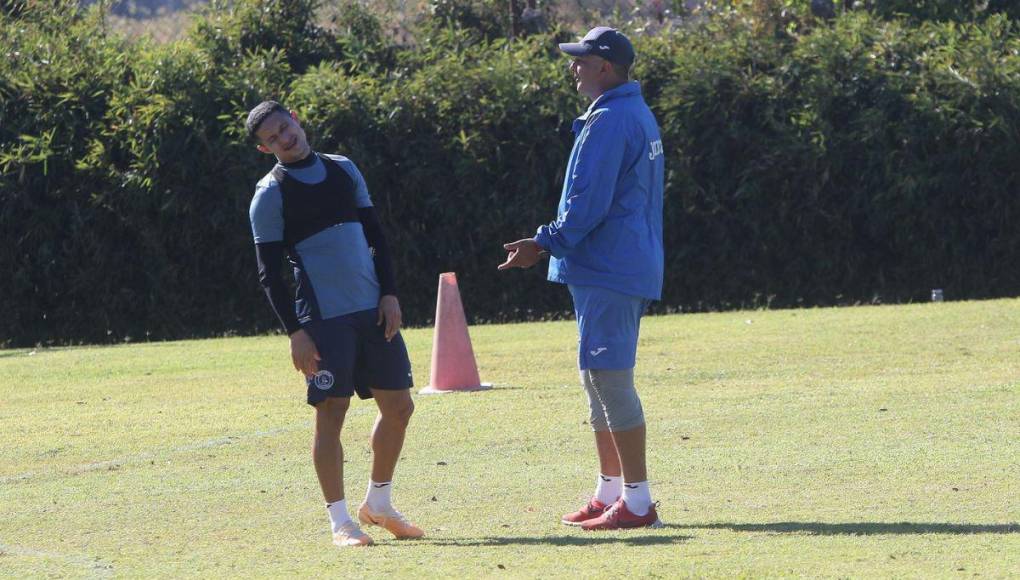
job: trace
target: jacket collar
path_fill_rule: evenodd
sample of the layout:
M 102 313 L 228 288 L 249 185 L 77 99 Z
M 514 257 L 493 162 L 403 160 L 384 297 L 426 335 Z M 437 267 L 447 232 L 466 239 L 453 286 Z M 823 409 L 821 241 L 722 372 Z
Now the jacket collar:
M 641 95 L 640 85 L 637 81 L 631 80 L 607 91 L 602 94 L 593 101 L 585 112 L 577 120 L 582 122 L 587 120 L 591 113 L 603 106 L 609 101 L 618 98 L 637 96 Z

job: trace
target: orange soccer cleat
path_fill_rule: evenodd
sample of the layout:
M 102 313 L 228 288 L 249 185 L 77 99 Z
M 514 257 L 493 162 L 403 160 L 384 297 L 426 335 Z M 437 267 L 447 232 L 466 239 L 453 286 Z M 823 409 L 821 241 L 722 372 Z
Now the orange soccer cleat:
M 351 521 L 342 525 L 339 530 L 333 534 L 333 543 L 340 547 L 361 547 L 373 544 L 373 540 L 361 530 L 357 523 Z
M 420 538 L 425 535 L 423 530 L 407 520 L 405 516 L 391 506 L 385 511 L 376 512 L 370 509 L 368 505 L 363 502 L 358 511 L 358 520 L 365 525 L 374 525 L 386 529 L 398 539 L 405 539 Z

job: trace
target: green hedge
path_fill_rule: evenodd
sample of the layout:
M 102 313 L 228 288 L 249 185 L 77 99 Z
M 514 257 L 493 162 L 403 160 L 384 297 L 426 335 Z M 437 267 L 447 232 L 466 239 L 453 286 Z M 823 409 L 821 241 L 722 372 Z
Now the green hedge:
M 1020 17 L 1020 6 L 1013 0 L 866 0 L 862 3 L 865 8 L 879 16 L 890 17 L 906 17 L 916 21 L 969 21 L 999 14 L 1005 14 L 1013 18 Z
M 749 298 L 780 305 L 880 300 L 897 301 L 923 299 L 930 287 L 945 287 L 952 298 L 1016 294 L 1019 281 L 1013 265 L 1019 239 L 1008 225 L 1017 213 L 1016 179 L 1009 160 L 1017 158 L 1020 66 L 1015 24 L 1000 15 L 979 24 L 925 24 L 913 29 L 899 22 L 880 23 L 865 12 L 842 17 L 833 28 L 820 27 L 807 36 L 777 40 L 754 38 L 729 26 L 710 26 L 683 39 L 675 79 L 657 104 L 672 149 L 670 195 L 685 211 L 670 211 L 670 228 L 683 231 L 668 269 L 690 273 L 673 279 L 670 302 L 747 305 Z
M 217 5 L 181 42 L 165 45 L 126 41 L 105 31 L 98 12 L 80 13 L 71 1 L 53 8 L 7 11 L 0 24 L 0 137 L 0 293 L 0 344 L 21 345 L 177 338 L 266 331 L 276 324 L 255 279 L 247 209 L 255 183 L 273 164 L 246 140 L 241 126 L 246 109 L 266 97 L 280 98 L 299 112 L 317 149 L 350 155 L 361 167 L 393 241 L 406 321 L 424 324 L 433 316 L 437 273 L 458 271 L 469 317 L 477 321 L 520 320 L 562 315 L 570 309 L 566 292 L 544 282 L 544 269 L 497 274 L 502 242 L 531 234 L 536 226 L 553 218 L 571 141 L 570 122 L 587 104 L 576 95 L 554 42 L 573 36 L 559 29 L 510 42 L 470 25 L 485 3 L 441 2 L 420 22 L 416 47 L 391 46 L 374 16 L 351 2 L 337 27 L 328 30 L 315 25 L 316 2 L 246 1 Z M 666 233 L 667 275 L 662 310 L 921 300 L 936 286 L 953 299 L 1017 294 L 1020 289 L 1015 263 L 1020 243 L 1014 160 L 1020 158 L 1020 43 L 1010 13 L 939 22 L 858 9 L 824 24 L 800 9 L 784 14 L 721 10 L 699 25 L 634 36 L 640 57 L 635 73 L 662 125 L 667 151 Z M 761 18 L 787 19 L 772 27 Z

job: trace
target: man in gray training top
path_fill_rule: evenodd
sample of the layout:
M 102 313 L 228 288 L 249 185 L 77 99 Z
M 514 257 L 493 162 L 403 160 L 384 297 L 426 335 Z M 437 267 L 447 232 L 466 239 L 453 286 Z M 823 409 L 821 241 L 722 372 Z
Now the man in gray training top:
M 250 210 L 260 281 L 273 309 L 290 338 L 292 365 L 306 377 L 307 402 L 315 408 L 313 460 L 328 512 L 334 543 L 340 546 L 364 546 L 373 542 L 349 516 L 343 486 L 343 452 L 339 436 L 352 395 L 375 399 L 379 412 L 371 437 L 373 456 L 368 492 L 357 513 L 361 524 L 382 526 L 398 538 L 420 538 L 424 532 L 399 513 L 390 502 L 392 478 L 414 407 L 409 390 L 412 386 L 410 362 L 400 333 L 401 315 L 388 247 L 364 180 L 354 163 L 340 155 L 322 155 L 312 151 L 295 114 L 274 101 L 266 101 L 251 109 L 245 127 L 261 152 L 275 155 L 278 164 L 258 182 Z M 285 256 L 293 267 L 298 296 L 292 296 L 281 276 Z
M 538 228 L 536 236 L 503 245 L 510 254 L 499 269 L 533 266 L 545 253 L 551 254 L 548 280 L 568 285 L 574 304 L 580 338 L 578 357 L 581 380 L 587 395 L 600 471 L 593 496 L 582 509 L 563 516 L 562 523 L 592 530 L 661 526 L 650 492 L 646 469 L 645 417 L 633 380 L 640 319 L 650 301 L 660 299 L 663 277 L 662 219 L 664 167 L 662 142 L 656 120 L 643 100 L 639 84 L 628 77 L 635 56 L 630 40 L 612 28 L 596 27 L 579 42 L 558 45 L 569 57 L 577 91 L 593 101 L 586 112 L 574 122 L 575 141 L 568 163 L 556 221 Z

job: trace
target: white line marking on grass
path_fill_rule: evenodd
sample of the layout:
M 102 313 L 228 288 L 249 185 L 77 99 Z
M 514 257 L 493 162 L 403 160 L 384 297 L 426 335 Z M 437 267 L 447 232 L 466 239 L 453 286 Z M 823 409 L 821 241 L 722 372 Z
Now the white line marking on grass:
M 281 434 L 309 428 L 309 422 L 302 423 L 239 435 L 232 435 L 180 446 L 157 452 L 141 452 L 136 454 L 114 459 L 89 463 L 53 471 L 41 472 L 26 472 L 21 474 L 0 478 L 0 484 L 17 483 L 49 476 L 75 476 L 97 471 L 114 470 L 123 466 L 161 459 L 171 456 L 210 448 L 219 447 L 239 442 L 270 437 Z
M 97 471 L 114 470 L 127 465 L 142 463 L 147 461 L 162 460 L 170 456 L 252 440 L 266 438 L 295 431 L 310 429 L 312 424 L 306 420 L 296 424 L 237 435 L 224 436 L 154 452 L 143 452 L 119 458 L 89 463 L 51 471 L 31 471 L 9 476 L 0 477 L 0 484 L 13 484 L 48 477 L 76 476 Z M 349 411 L 347 417 L 349 418 L 375 411 L 375 409 L 366 408 Z
M 187 453 L 204 449 L 213 448 L 245 441 L 270 437 L 285 433 L 312 428 L 312 421 L 304 421 L 291 425 L 236 435 L 224 436 L 154 452 L 143 452 L 115 459 L 89 463 L 51 471 L 31 471 L 9 476 L 0 477 L 0 485 L 5 484 L 19 483 L 46 477 L 75 476 L 102 470 L 115 470 L 123 466 L 157 460 L 161 460 L 169 456 Z M 376 412 L 375 408 L 366 407 L 348 411 L 346 419 Z
M 90 572 L 92 577 L 107 578 L 113 575 L 113 565 L 99 559 L 82 554 L 65 554 L 38 550 L 21 546 L 11 546 L 0 543 L 0 557 L 8 555 L 55 560 L 61 561 L 85 568 Z

